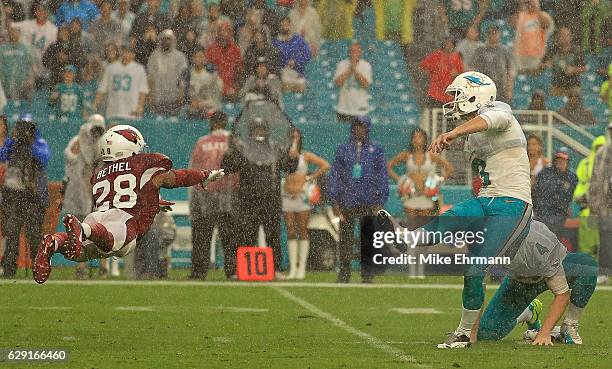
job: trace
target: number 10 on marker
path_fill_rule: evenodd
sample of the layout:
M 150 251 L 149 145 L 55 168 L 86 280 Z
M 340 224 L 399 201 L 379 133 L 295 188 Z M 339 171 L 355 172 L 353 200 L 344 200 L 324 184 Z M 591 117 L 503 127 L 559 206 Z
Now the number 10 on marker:
M 268 281 L 274 279 L 274 268 L 273 253 L 271 247 L 239 247 L 237 250 L 237 276 L 239 280 L 250 281 Z

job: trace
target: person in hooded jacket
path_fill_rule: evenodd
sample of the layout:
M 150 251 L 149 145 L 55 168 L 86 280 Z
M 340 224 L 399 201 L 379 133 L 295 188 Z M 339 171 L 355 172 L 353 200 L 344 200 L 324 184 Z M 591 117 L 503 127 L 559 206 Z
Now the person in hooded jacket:
M 605 145 L 599 148 L 595 156 L 590 182 L 588 196 L 588 203 L 590 210 L 590 215 L 597 221 L 599 232 L 599 242 L 598 257 L 599 269 L 598 284 L 608 283 L 612 274 L 612 143 L 609 139 L 612 135 L 612 122 L 608 125 L 607 134 L 608 140 Z
M 596 253 L 600 243 L 599 236 L 599 231 L 596 222 L 590 221 L 590 210 L 588 202 L 589 196 L 589 189 L 595 161 L 596 154 L 600 147 L 604 146 L 606 142 L 606 138 L 602 135 L 595 138 L 592 143 L 591 153 L 580 161 L 576 170 L 576 174 L 578 179 L 578 183 L 573 194 L 574 200 L 580 207 L 578 237 L 578 245 L 579 251 L 593 255 Z
M 64 196 L 62 208 L 63 212 L 68 214 L 72 214 L 82 219 L 93 210 L 93 201 L 92 188 L 90 180 L 95 168 L 99 163 L 98 141 L 105 131 L 105 120 L 100 114 L 94 114 L 80 128 L 79 133 L 70 140 L 64 151 L 65 165 L 65 172 L 63 192 Z M 79 263 L 77 266 L 76 275 L 78 279 L 84 278 L 84 274 L 86 263 Z
M 263 226 L 267 246 L 272 248 L 277 279 L 283 279 L 281 272 L 281 262 L 282 258 L 280 241 L 281 231 L 282 202 L 281 197 L 281 172 L 292 173 L 297 169 L 299 154 L 296 141 L 287 152 L 283 152 L 270 138 L 271 128 L 269 122 L 261 118 L 253 118 L 248 123 L 249 138 L 243 141 L 232 135 L 229 149 L 224 156 L 221 165 L 227 174 L 234 173 L 239 173 L 239 188 L 237 194 L 240 208 L 238 217 L 243 239 L 238 245 L 257 245 L 259 226 Z M 240 150 L 239 145 L 244 146 Z
M 0 162 L 7 162 L 5 181 L 2 187 L 0 209 L 3 214 L 2 230 L 6 240 L 6 244 L 2 264 L 2 278 L 13 278 L 16 273 L 19 244 L 19 238 L 22 228 L 25 228 L 26 239 L 30 249 L 30 256 L 33 260 L 37 252 L 38 245 L 42 236 L 42 226 L 45 212 L 48 202 L 48 182 L 46 169 L 50 156 L 48 144 L 40 135 L 35 122 L 30 114 L 23 114 L 19 118 L 12 133 L 12 137 L 7 139 L 0 149 Z
M 328 196 L 332 203 L 335 213 L 340 219 L 339 269 L 337 283 L 349 283 L 351 275 L 351 263 L 353 255 L 354 231 L 355 221 L 365 216 L 373 216 L 383 207 L 388 198 L 389 192 L 388 177 L 383 147 L 378 143 L 370 139 L 371 123 L 369 118 L 365 116 L 352 117 L 351 132 L 348 142 L 339 145 L 328 178 Z M 362 279 L 364 283 L 371 282 L 372 276 L 367 269 L 362 267 Z

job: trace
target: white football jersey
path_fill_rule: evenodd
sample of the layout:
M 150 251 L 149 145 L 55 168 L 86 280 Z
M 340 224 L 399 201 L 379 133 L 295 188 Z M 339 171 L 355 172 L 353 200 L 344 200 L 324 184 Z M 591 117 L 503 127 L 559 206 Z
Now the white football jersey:
M 41 62 L 43 53 L 48 47 L 50 45 L 56 41 L 58 29 L 54 24 L 48 21 L 44 25 L 39 25 L 35 19 L 31 19 L 20 22 L 13 23 L 13 26 L 19 30 L 21 35 L 21 42 L 32 46 L 35 52 L 37 62 Z
M 536 282 L 546 278 L 550 278 L 558 274 L 564 274 L 562 263 L 567 254 L 567 249 L 558 239 L 555 234 L 550 231 L 546 225 L 538 221 L 532 220 L 529 233 L 521 245 L 511 263 L 507 268 L 512 278 L 526 282 Z
M 464 149 L 470 153 L 470 159 L 473 175 L 479 174 L 483 181 L 478 197 L 511 197 L 519 199 L 531 204 L 530 168 L 526 148 L 526 138 L 509 105 L 502 102 L 496 101 L 481 108 L 477 113 L 488 123 L 488 130 L 472 134 L 467 137 Z
M 124 65 L 119 61 L 109 64 L 105 69 L 104 74 L 97 91 L 107 94 L 106 105 L 106 119 L 116 118 L 127 119 L 134 119 L 133 113 L 137 108 L 140 93 L 149 94 L 149 88 L 146 73 L 143 66 L 136 62 L 132 62 L 128 65 Z

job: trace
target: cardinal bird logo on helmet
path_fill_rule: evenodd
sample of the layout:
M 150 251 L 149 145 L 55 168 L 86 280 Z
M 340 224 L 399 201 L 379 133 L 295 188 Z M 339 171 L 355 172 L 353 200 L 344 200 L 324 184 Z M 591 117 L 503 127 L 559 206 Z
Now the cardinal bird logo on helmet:
M 129 141 L 135 144 L 138 144 L 138 138 L 139 140 L 138 134 L 133 131 L 128 129 L 125 129 L 121 130 L 115 131 L 116 133 L 121 135 Z

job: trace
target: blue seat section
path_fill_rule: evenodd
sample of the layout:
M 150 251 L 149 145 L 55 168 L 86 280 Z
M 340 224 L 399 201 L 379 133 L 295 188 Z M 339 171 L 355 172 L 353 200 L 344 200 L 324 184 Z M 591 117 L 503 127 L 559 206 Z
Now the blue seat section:
M 370 89 L 371 98 L 370 103 L 373 109 L 370 114 L 375 124 L 405 124 L 413 126 L 419 123 L 420 110 L 417 104 L 411 79 L 407 73 L 405 63 L 403 59 L 403 50 L 397 42 L 374 40 L 362 45 L 363 53 L 362 59 L 369 61 L 373 68 L 373 83 Z M 304 95 L 299 100 L 284 98 L 287 113 L 298 122 L 307 122 L 319 120 L 334 121 L 333 111 L 337 105 L 339 89 L 335 85 L 333 80 L 337 63 L 347 58 L 350 41 L 327 41 L 322 44 L 319 58 L 311 62 L 306 69 L 306 78 L 308 82 L 308 88 Z
M 531 100 L 532 94 L 538 89 L 544 91 L 546 98 L 546 105 L 549 110 L 559 110 L 565 103 L 567 99 L 563 97 L 554 96 L 550 95 L 551 81 L 552 75 L 549 68 L 538 75 L 534 76 L 522 75 L 518 75 L 515 81 L 515 86 L 513 100 L 514 108 L 519 109 L 527 109 Z M 610 111 L 608 105 L 599 98 L 599 89 L 604 80 L 601 76 L 597 74 L 593 67 L 588 67 L 595 62 L 587 57 L 587 67 L 588 71 L 581 76 L 581 87 L 582 95 L 585 106 L 592 110 L 595 118 L 598 123 L 607 123 L 610 119 Z

